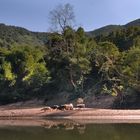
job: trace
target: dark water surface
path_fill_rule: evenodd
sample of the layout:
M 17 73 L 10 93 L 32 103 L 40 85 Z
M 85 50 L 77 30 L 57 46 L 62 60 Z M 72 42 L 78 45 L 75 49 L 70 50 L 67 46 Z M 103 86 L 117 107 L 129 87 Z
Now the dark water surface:
M 47 126 L 1 126 L 0 129 L 0 140 L 140 140 L 140 124 L 79 124 L 67 123 L 63 122 L 62 124 L 52 125 L 51 127 Z

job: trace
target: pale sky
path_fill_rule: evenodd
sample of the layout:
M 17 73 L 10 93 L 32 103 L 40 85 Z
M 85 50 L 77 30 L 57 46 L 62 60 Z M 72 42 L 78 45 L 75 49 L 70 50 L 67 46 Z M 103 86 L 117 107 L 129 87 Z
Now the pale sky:
M 82 26 L 86 31 L 90 31 L 103 26 L 110 24 L 117 24 L 121 25 L 136 19 L 140 18 L 140 0 L 0 0 L 0 23 L 4 23 L 8 25 L 13 25 L 23 27 L 28 29 L 32 31 L 43 31 L 46 32 L 50 28 L 48 19 L 49 13 L 52 9 L 54 9 L 56 5 L 69 3 L 73 5 L 76 18 L 76 25 L 78 26 Z

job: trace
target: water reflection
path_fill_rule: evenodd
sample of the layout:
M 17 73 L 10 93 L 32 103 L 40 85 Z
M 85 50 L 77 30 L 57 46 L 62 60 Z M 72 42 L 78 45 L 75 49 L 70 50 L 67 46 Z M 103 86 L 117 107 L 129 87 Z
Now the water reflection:
M 24 125 L 24 126 L 19 123 L 13 123 L 14 125 L 4 125 L 0 127 L 0 140 L 49 140 L 140 140 L 140 132 L 139 134 L 140 128 L 140 124 L 112 124 L 92 123 L 94 124 L 88 123 L 89 124 L 84 123 L 80 123 L 76 121 L 64 120 L 38 120 L 35 125 L 33 123 L 30 119 L 28 123 L 29 124 L 30 121 L 33 125 L 33 126 L 29 125 Z M 17 120 L 12 120 L 13 122 Z M 24 124 L 26 124 L 24 120 Z M 40 126 L 38 125 L 37 124 L 40 124 Z
M 84 133 L 86 128 L 86 124 L 81 124 L 77 122 L 74 122 L 66 120 L 53 120 L 53 124 L 52 122 L 48 123 L 48 121 L 41 124 L 41 127 L 48 129 L 61 129 L 69 131 L 70 130 L 75 130 L 73 129 L 78 130 L 79 133 L 82 134 Z

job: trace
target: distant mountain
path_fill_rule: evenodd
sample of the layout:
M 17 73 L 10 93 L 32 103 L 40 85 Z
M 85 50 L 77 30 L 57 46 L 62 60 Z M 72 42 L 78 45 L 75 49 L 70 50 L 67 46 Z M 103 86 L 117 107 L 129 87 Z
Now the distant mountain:
M 24 45 L 40 46 L 44 45 L 47 39 L 48 34 L 47 33 L 33 32 L 30 31 L 24 28 L 13 26 L 9 26 L 4 24 L 0 24 L 0 47 L 10 47 L 14 45 L 15 47 L 15 45 L 20 46 L 18 45 L 22 45 L 26 46 Z
M 4 24 L 0 24 L 0 47 L 9 47 L 17 45 L 18 46 L 23 46 L 27 45 L 36 46 L 42 46 L 46 44 L 48 36 L 49 33 L 43 32 L 33 32 L 28 30 L 24 28 L 13 26 L 9 26 Z M 135 20 L 126 24 L 127 25 L 111 25 L 105 26 L 101 28 L 94 30 L 95 31 L 86 32 L 89 36 L 93 37 L 101 35 L 105 35 L 106 36 L 110 33 L 117 30 L 130 27 L 131 26 L 140 26 L 140 19 L 136 19 L 138 20 Z
M 87 32 L 87 35 L 91 36 L 95 37 L 93 36 L 103 35 L 107 35 L 112 32 L 117 30 L 120 29 L 126 28 L 132 26 L 140 26 L 140 19 L 136 19 L 138 20 L 135 20 L 124 25 L 108 25 L 95 30 Z
M 107 35 L 111 32 L 115 31 L 122 28 L 122 26 L 118 25 L 109 25 L 102 27 L 93 31 L 91 31 L 87 32 L 87 35 L 93 36 L 97 36 L 102 34 L 103 35 Z

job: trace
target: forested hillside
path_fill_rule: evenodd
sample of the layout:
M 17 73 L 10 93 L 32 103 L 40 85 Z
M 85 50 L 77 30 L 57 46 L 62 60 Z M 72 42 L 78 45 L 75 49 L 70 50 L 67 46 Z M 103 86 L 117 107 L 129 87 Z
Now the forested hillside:
M 35 98 L 44 99 L 46 102 L 55 98 L 63 93 L 62 98 L 67 97 L 65 101 L 69 102 L 81 97 L 85 99 L 94 97 L 107 96 L 111 96 L 115 98 L 113 107 L 140 107 L 139 99 L 140 101 L 140 25 L 134 25 L 123 28 L 119 28 L 112 31 L 105 35 L 103 34 L 98 34 L 98 36 L 88 36 L 81 27 L 76 30 L 68 27 L 61 34 L 57 33 L 35 33 L 19 27 L 7 26 L 3 24 L 0 24 L 0 104 L 4 104 L 14 102 L 27 100 Z
M 134 27 L 139 26 L 140 26 L 140 19 L 136 19 L 138 20 L 135 20 L 124 25 L 108 25 L 100 28 L 92 31 L 86 32 L 87 34 L 93 37 L 101 35 L 106 36 L 110 34 L 112 32 L 114 32 L 120 29 L 121 31 L 121 29 L 125 29 L 129 27 L 136 26 Z
M 47 33 L 42 33 L 27 31 L 29 30 L 20 27 L 12 26 L 8 26 L 4 24 L 0 24 L 0 47 L 7 47 L 7 48 L 9 47 L 22 45 L 26 46 L 24 45 L 36 46 L 40 46 L 44 45 L 45 41 L 46 43 L 47 37 Z

